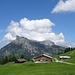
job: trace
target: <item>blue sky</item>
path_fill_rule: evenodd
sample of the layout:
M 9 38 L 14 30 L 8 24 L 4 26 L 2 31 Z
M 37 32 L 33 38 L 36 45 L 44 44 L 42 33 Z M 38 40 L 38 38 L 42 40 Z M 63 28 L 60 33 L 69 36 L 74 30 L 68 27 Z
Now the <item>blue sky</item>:
M 74 36 L 75 28 L 75 0 L 0 0 L 0 48 L 5 45 L 11 41 L 15 39 L 16 35 L 23 36 L 28 38 L 32 40 L 36 40 L 41 41 L 46 40 L 50 40 L 56 43 L 57 44 L 64 44 L 73 45 L 74 47 L 75 35 Z M 37 35 L 34 35 L 35 34 Z

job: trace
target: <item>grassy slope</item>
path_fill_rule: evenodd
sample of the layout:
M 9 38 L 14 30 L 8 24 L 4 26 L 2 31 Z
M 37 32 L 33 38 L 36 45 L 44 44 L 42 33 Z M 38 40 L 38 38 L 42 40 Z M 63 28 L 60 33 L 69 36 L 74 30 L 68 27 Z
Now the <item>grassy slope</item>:
M 72 57 L 68 60 L 66 61 L 68 62 L 75 63 L 75 50 L 67 52 L 66 53 L 55 56 L 57 58 L 59 58 L 59 56 L 68 56 Z
M 47 63 L 37 63 L 39 64 L 32 63 L 28 62 L 30 63 L 16 64 L 12 64 L 0 65 L 0 75 L 75 75 L 75 65 L 68 65 L 60 63 L 53 63 L 55 62 Z

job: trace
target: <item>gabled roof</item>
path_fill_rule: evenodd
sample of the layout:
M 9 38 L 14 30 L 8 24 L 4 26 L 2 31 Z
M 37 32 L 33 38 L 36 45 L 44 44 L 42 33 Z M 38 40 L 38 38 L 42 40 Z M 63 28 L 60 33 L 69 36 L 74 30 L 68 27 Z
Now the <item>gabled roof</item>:
M 17 59 L 17 61 L 22 62 L 23 61 L 27 61 L 23 58 L 21 59 Z
M 68 58 L 69 60 L 70 56 L 59 56 L 59 58 Z
M 49 58 L 53 58 L 50 56 L 45 54 L 41 54 L 41 55 L 35 57 L 32 59 L 40 58 L 38 57 L 44 56 Z

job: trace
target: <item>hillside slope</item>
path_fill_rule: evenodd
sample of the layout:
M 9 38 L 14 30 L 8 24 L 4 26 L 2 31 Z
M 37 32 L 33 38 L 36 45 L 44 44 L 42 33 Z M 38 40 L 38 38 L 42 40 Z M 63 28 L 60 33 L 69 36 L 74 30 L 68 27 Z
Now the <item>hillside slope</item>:
M 66 61 L 66 62 L 75 63 L 75 50 L 73 50 L 62 54 L 60 54 L 56 56 L 55 57 L 59 59 L 59 56 L 70 56 L 71 58 L 67 60 Z

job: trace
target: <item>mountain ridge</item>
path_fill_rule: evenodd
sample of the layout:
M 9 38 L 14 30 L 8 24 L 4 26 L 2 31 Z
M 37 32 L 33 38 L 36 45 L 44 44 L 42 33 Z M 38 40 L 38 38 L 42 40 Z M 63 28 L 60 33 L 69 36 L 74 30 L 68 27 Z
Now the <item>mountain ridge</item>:
M 49 54 L 53 56 L 53 55 L 57 55 L 59 53 L 63 53 L 65 49 L 66 48 L 56 45 L 55 44 L 55 43 L 51 41 L 47 40 L 39 42 L 38 41 L 30 40 L 24 37 L 21 37 L 17 36 L 16 39 L 2 48 L 0 50 L 0 57 L 6 56 L 15 55 L 17 58 L 21 56 L 21 54 L 26 55 L 24 56 L 28 59 L 32 59 L 31 58 L 40 54 Z

